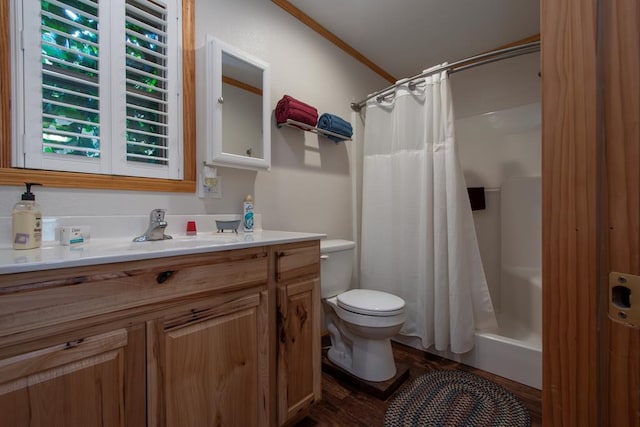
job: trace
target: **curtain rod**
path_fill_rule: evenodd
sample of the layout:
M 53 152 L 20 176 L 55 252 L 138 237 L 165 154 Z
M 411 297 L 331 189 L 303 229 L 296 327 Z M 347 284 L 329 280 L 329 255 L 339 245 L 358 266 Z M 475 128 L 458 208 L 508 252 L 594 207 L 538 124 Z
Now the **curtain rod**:
M 386 88 L 369 95 L 363 100 L 357 103 L 351 103 L 352 110 L 359 111 L 365 106 L 367 101 L 375 97 L 379 102 L 392 93 L 395 88 L 410 81 L 409 85 L 412 91 L 417 83 L 412 81 L 447 70 L 450 74 L 493 62 L 526 54 L 540 51 L 540 41 L 536 41 L 516 46 L 492 51 L 464 59 L 429 70 L 409 78 L 401 80 L 397 83 Z

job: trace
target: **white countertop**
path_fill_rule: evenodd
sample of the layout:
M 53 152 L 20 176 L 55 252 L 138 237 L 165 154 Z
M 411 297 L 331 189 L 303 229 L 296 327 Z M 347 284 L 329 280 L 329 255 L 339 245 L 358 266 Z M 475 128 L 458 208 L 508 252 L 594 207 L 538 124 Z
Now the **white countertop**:
M 199 232 L 197 236 L 174 235 L 172 240 L 133 243 L 131 237 L 103 238 L 94 238 L 79 246 L 63 246 L 55 241 L 44 242 L 41 248 L 26 250 L 16 250 L 0 247 L 0 274 L 5 274 L 112 263 L 229 250 L 276 244 L 316 240 L 326 237 L 325 234 L 261 230 L 261 231 L 233 233 Z

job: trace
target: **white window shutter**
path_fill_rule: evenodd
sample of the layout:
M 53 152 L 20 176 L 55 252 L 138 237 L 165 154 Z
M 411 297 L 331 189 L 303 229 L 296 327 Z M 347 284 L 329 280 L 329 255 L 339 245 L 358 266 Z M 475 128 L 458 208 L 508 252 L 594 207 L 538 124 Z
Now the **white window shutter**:
M 18 94 L 24 93 L 17 103 L 23 114 L 15 117 L 25 120 L 15 126 L 24 134 L 23 145 L 14 148 L 24 152 L 24 156 L 14 156 L 15 166 L 41 169 L 178 179 L 182 178 L 181 102 L 178 89 L 182 87 L 180 63 L 181 13 L 180 0 L 171 0 L 167 5 L 160 1 L 138 0 L 52 0 L 25 2 L 15 0 L 14 5 L 24 6 L 17 27 L 22 26 L 23 52 L 16 52 L 23 73 L 17 77 Z
M 118 101 L 124 103 L 114 111 L 123 113 L 123 117 L 117 118 L 119 124 L 123 124 L 124 128 L 117 127 L 123 137 L 119 142 L 118 158 L 114 158 L 114 172 L 126 175 L 148 176 L 173 179 L 181 178 L 181 170 L 182 156 L 180 147 L 178 129 L 178 96 L 175 81 L 179 81 L 178 67 L 180 55 L 177 39 L 181 32 L 177 22 L 178 9 L 175 1 L 164 4 L 156 1 L 142 0 L 127 0 L 123 9 L 125 34 L 122 38 L 123 46 L 116 46 L 119 51 L 114 57 L 122 58 L 116 79 L 119 83 L 123 82 L 125 96 Z
M 66 0 L 53 0 L 34 3 L 42 8 L 25 7 L 23 12 L 24 68 L 24 137 L 25 167 L 83 172 L 108 173 L 108 165 L 104 164 L 103 141 L 108 135 L 108 128 L 102 120 L 104 105 L 100 85 L 103 80 L 101 35 L 98 27 L 100 16 L 97 1 L 91 0 L 74 1 Z M 107 127 L 107 136 L 103 132 Z

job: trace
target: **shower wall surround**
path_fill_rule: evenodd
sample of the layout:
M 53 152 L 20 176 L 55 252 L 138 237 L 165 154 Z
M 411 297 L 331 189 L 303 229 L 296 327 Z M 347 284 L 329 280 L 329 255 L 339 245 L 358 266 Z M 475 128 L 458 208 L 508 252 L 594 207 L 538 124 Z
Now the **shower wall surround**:
M 538 54 L 531 54 L 485 65 L 456 74 L 452 77 L 452 91 L 454 104 L 456 135 L 460 160 L 464 171 L 466 184 L 470 187 L 481 186 L 486 187 L 486 210 L 473 212 L 481 254 L 495 309 L 500 310 L 500 292 L 501 264 L 500 209 L 501 195 L 499 190 L 505 179 L 511 176 L 541 176 L 541 111 L 540 98 L 541 84 L 538 75 L 540 60 Z
M 500 307 L 499 293 L 501 272 L 500 256 L 501 250 L 500 224 L 501 196 L 500 188 L 509 177 L 540 176 L 541 170 L 541 116 L 540 103 L 536 102 L 507 109 L 492 111 L 457 119 L 455 123 L 460 159 L 464 171 L 466 184 L 471 187 L 484 186 L 486 190 L 486 209 L 482 211 L 473 211 L 481 254 L 494 306 L 498 311 Z
M 508 301 L 507 295 L 520 301 L 519 296 L 504 291 L 503 286 L 510 286 L 509 290 L 516 290 L 516 281 L 509 279 L 503 284 L 502 235 L 503 229 L 501 207 L 503 182 L 513 176 L 541 176 L 540 80 L 537 75 L 540 68 L 539 55 L 528 55 L 486 65 L 455 74 L 452 79 L 452 87 L 457 147 L 467 187 L 483 186 L 486 190 L 486 209 L 473 212 L 475 227 L 486 277 L 499 324 L 505 307 L 510 307 L 514 301 Z M 456 355 L 450 352 L 429 351 L 537 388 L 541 387 L 542 379 L 540 334 L 533 327 L 526 331 L 512 331 L 500 325 L 501 334 L 476 332 L 475 349 L 463 355 Z M 540 293 L 540 280 L 533 274 L 531 280 L 519 281 L 530 285 L 522 287 L 531 301 L 541 301 L 530 292 Z M 531 317 L 535 319 L 541 308 L 530 305 Z M 411 346 L 420 347 L 414 340 L 402 340 Z
M 456 120 L 456 136 L 459 153 L 467 186 L 486 186 L 486 209 L 473 212 L 475 227 L 486 277 L 493 304 L 497 314 L 500 334 L 476 332 L 474 349 L 462 355 L 446 352 L 429 351 L 444 357 L 455 360 L 539 389 L 542 385 L 541 321 L 541 286 L 540 273 L 528 265 L 514 269 L 506 268 L 502 252 L 503 232 L 506 226 L 502 222 L 504 216 L 510 215 L 501 208 L 503 196 L 501 188 L 512 172 L 518 176 L 540 176 L 540 150 L 539 103 L 535 102 L 500 110 L 487 111 Z M 531 200 L 533 209 L 540 209 L 540 200 Z M 401 340 L 407 344 L 419 348 L 416 340 Z M 532 224 L 530 230 L 539 229 L 540 224 Z M 531 258 L 532 262 L 540 262 L 539 256 Z M 539 183 L 539 178 L 525 178 Z M 514 274 L 526 271 L 528 275 Z
M 458 118 L 455 123 L 456 127 L 456 135 L 459 146 L 460 160 L 465 171 L 465 177 L 468 186 L 482 186 L 490 188 L 499 188 L 506 179 L 515 176 L 540 176 L 541 170 L 541 104 L 537 102 L 506 109 L 488 112 L 463 118 Z

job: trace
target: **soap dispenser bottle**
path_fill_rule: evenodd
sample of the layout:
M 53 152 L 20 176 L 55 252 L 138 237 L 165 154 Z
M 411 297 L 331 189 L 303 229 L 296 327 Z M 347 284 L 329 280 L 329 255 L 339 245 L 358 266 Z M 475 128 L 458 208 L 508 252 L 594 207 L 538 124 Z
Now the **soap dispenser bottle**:
M 40 248 L 42 240 L 42 217 L 40 209 L 38 205 L 35 201 L 35 196 L 31 191 L 31 186 L 36 185 L 42 185 L 37 183 L 25 183 L 26 187 L 26 192 L 22 194 L 21 200 L 14 205 L 12 213 L 12 228 L 13 248 L 18 250 Z
M 243 228 L 245 232 L 252 232 L 254 225 L 254 211 L 253 213 L 254 206 L 253 197 L 248 194 L 243 204 Z

